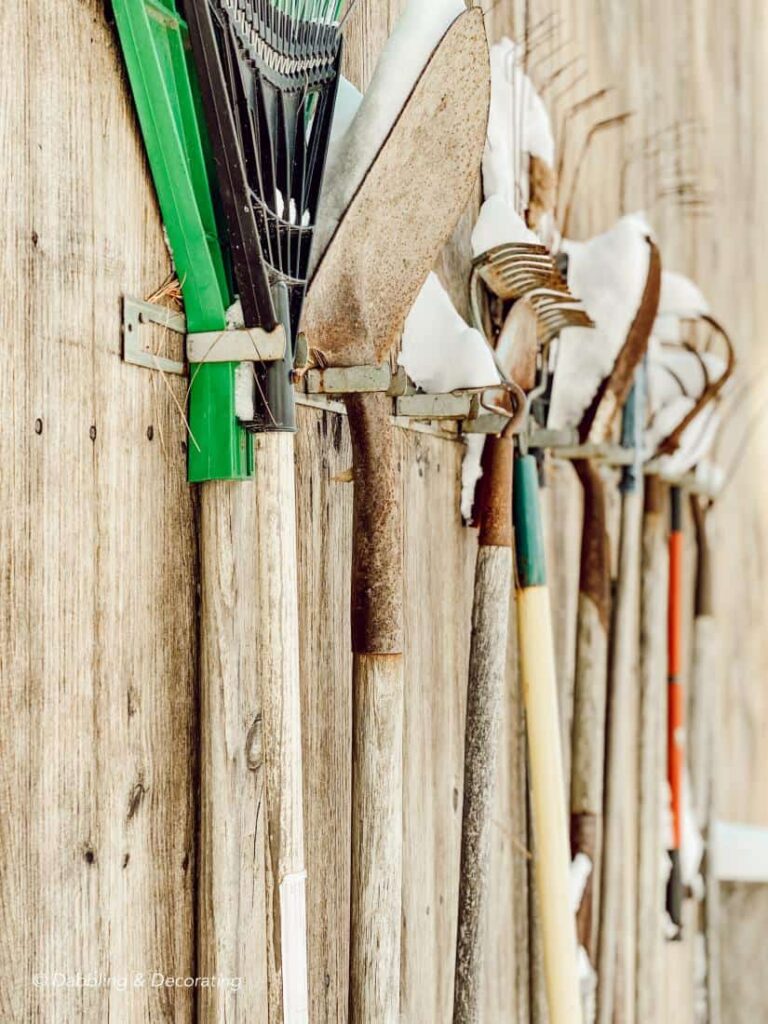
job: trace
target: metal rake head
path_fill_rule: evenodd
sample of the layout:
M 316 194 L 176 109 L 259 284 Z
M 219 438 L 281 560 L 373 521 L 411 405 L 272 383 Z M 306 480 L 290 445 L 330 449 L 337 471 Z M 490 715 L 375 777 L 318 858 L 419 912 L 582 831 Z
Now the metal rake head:
M 472 275 L 472 308 L 476 324 L 482 324 L 480 282 L 501 300 L 513 301 L 525 298 L 536 314 L 542 339 L 546 345 L 566 327 L 593 327 L 593 323 L 580 301 L 573 296 L 552 255 L 545 246 L 532 243 L 514 243 L 496 247 L 474 259 Z
M 296 429 L 291 375 L 295 340 L 303 307 L 316 218 L 336 96 L 342 46 L 341 0 L 186 0 L 194 54 L 200 74 L 204 105 L 212 141 L 234 270 L 246 326 L 270 328 L 282 322 L 292 346 L 283 364 L 254 364 L 254 417 L 240 421 L 253 432 Z
M 335 0 L 279 0 L 214 0 L 215 5 L 229 20 L 245 52 L 263 72 L 282 80 L 281 84 L 299 89 L 311 88 L 322 83 L 332 76 L 341 41 L 340 4 Z

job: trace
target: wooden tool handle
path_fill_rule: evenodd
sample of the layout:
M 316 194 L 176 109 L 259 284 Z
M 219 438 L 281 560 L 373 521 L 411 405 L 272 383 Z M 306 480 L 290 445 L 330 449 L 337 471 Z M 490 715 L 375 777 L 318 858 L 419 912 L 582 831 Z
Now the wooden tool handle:
M 481 986 L 486 944 L 486 910 L 488 899 L 490 848 L 500 729 L 507 660 L 507 642 L 513 569 L 511 547 L 480 547 L 476 569 L 465 740 L 464 787 L 453 1024 L 477 1024 L 481 1019 Z
M 396 1024 L 399 1019 L 402 858 L 403 626 L 403 539 L 399 437 L 390 420 L 391 402 L 384 395 L 368 395 L 347 399 L 355 469 L 352 595 L 353 685 L 352 852 L 350 963 L 350 1024 Z
M 656 476 L 647 477 L 644 504 L 642 571 L 641 590 L 639 750 L 638 766 L 639 808 L 637 831 L 638 851 L 636 996 L 636 1021 L 655 1021 L 662 1017 L 663 948 L 662 815 L 659 795 L 663 784 L 666 755 L 664 720 L 666 668 L 666 643 L 665 626 L 667 594 L 666 518 L 664 514 L 666 489 Z
M 353 666 L 352 855 L 350 961 L 350 1024 L 373 1022 L 396 1024 L 399 1020 L 401 893 L 402 877 L 402 738 L 403 716 L 403 656 L 354 653 Z
M 681 489 L 673 486 L 670 491 L 668 642 L 668 777 L 671 800 L 673 838 L 670 853 L 671 868 L 667 890 L 667 911 L 676 929 L 675 940 L 682 938 L 682 879 L 680 857 L 682 842 L 682 792 L 685 755 L 684 740 L 685 712 L 683 678 L 682 626 L 683 546 Z
M 584 491 L 584 522 L 582 536 L 574 707 L 571 794 L 571 844 L 573 857 L 580 853 L 590 857 L 592 868 L 577 915 L 579 939 L 594 964 L 596 950 L 595 905 L 599 899 L 599 859 L 603 798 L 608 639 L 610 611 L 610 557 L 608 541 L 605 485 L 597 465 L 580 460 L 574 464 Z
M 634 1004 L 635 918 L 631 897 L 636 890 L 635 871 L 637 856 L 634 831 L 637 802 L 634 765 L 638 644 L 641 552 L 642 496 L 635 490 L 628 490 L 623 494 L 619 566 L 611 641 L 609 690 L 610 694 L 607 724 L 605 785 L 605 820 L 603 844 L 600 939 L 599 945 L 597 1018 L 598 1024 L 613 1024 L 614 1019 L 622 1021 L 633 1016 L 627 1008 Z
M 464 786 L 453 1024 L 477 1024 L 480 1020 L 481 986 L 485 949 L 485 934 L 491 828 L 496 778 L 498 746 L 507 660 L 507 643 L 513 572 L 512 545 L 512 484 L 514 442 L 502 437 L 487 440 L 479 499 L 480 544 L 476 564 L 465 734 Z
M 515 535 L 518 584 L 517 602 L 521 677 L 526 709 L 536 853 L 535 871 L 541 916 L 541 929 L 550 1024 L 580 1024 L 582 1016 L 577 965 L 575 926 L 571 907 L 567 819 L 549 590 L 547 586 L 539 506 L 537 470 L 535 460 L 531 456 L 517 460 L 515 468 Z
M 570 897 L 569 854 L 560 733 L 549 592 L 546 587 L 521 590 L 518 595 L 518 621 L 522 679 L 526 706 L 534 825 L 536 837 L 536 878 L 541 911 L 541 927 L 548 1003 L 551 1024 L 577 1024 L 582 1018 L 576 958 L 576 937 Z

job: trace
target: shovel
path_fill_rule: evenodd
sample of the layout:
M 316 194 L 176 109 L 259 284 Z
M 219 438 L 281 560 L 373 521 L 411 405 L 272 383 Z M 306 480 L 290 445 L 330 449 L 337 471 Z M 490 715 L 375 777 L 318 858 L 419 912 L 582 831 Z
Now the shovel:
M 598 961 L 598 988 L 597 1017 L 599 1024 L 612 1024 L 613 1019 L 632 1020 L 634 970 L 627 967 L 634 962 L 634 915 L 631 906 L 635 885 L 636 849 L 632 840 L 636 809 L 635 767 L 632 760 L 635 736 L 632 726 L 636 718 L 636 672 L 639 630 L 641 548 L 643 481 L 642 457 L 644 402 L 644 374 L 641 366 L 624 412 L 622 446 L 634 451 L 634 462 L 622 472 L 620 543 L 610 642 L 609 688 L 610 696 L 606 725 L 605 820 L 602 867 L 601 921 Z
M 380 364 L 395 353 L 406 315 L 471 195 L 484 146 L 489 98 L 489 61 L 482 13 L 475 9 L 460 16 L 443 37 L 345 213 L 316 271 L 305 305 L 304 327 L 309 343 L 329 367 Z M 404 564 L 399 440 L 391 419 L 391 401 L 383 394 L 348 396 L 347 400 L 354 464 L 352 603 L 353 693 L 351 929 L 350 941 L 350 1021 L 354 1024 L 395 1024 L 399 1017 L 402 844 L 403 612 Z
M 583 854 L 591 860 L 592 868 L 577 915 L 578 936 L 592 963 L 597 963 L 597 921 L 592 908 L 599 898 L 598 861 L 603 800 L 605 722 L 608 663 L 608 633 L 610 621 L 610 553 L 607 529 L 607 506 L 604 480 L 597 465 L 590 460 L 578 460 L 573 464 L 584 490 L 584 522 L 582 536 L 574 707 L 571 795 L 571 836 L 572 856 Z M 581 443 L 599 443 L 607 440 L 616 417 L 627 400 L 637 366 L 645 354 L 658 307 L 661 276 L 661 265 L 657 247 L 649 238 L 650 256 L 648 275 L 639 308 L 609 377 L 604 381 L 583 418 L 579 430 Z

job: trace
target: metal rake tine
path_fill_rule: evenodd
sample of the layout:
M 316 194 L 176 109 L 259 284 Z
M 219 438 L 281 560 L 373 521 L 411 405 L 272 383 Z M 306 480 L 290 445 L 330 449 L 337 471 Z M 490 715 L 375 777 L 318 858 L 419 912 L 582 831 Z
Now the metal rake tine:
M 551 259 L 551 255 L 548 250 L 543 244 L 525 243 L 507 243 L 488 250 L 479 256 L 473 261 L 475 265 L 488 263 L 492 263 L 506 255 L 521 255 L 538 256 Z
M 531 261 L 510 260 L 500 262 L 487 269 L 492 272 L 504 276 L 523 273 L 536 276 L 553 282 L 555 286 L 563 288 L 567 287 L 555 264 L 551 261 L 541 261 L 537 262 Z

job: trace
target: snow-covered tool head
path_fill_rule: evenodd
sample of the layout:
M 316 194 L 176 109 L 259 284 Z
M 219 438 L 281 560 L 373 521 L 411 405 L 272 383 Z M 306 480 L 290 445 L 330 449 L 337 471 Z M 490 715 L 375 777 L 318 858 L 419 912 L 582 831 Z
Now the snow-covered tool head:
M 658 250 L 652 240 L 650 228 L 642 215 L 630 215 L 622 218 L 608 231 L 585 242 L 564 242 L 563 248 L 568 257 L 568 282 L 572 292 L 580 298 L 595 324 L 593 331 L 567 330 L 559 338 L 548 423 L 553 429 L 577 429 L 583 441 L 605 441 L 630 390 L 636 367 L 645 353 L 658 308 L 661 270 Z
M 733 375 L 736 365 L 734 348 L 725 328 L 712 316 L 707 301 L 696 285 L 683 275 L 664 272 L 662 280 L 661 299 L 650 352 L 649 391 L 651 414 L 649 437 L 651 453 L 668 458 L 663 461 L 664 472 L 681 474 L 697 464 L 710 448 L 718 428 L 717 402 Z
M 345 210 L 341 213 L 310 285 L 304 316 L 304 328 L 311 349 L 319 351 L 330 365 L 357 365 L 381 361 L 391 355 L 397 347 L 405 319 L 437 257 L 469 199 L 477 174 L 484 140 L 489 97 L 487 44 L 481 11 L 473 10 L 456 17 L 437 45 L 378 150 L 374 152 Z M 390 78 L 398 77 L 396 61 L 386 50 L 350 132 L 352 137 L 348 145 L 340 145 L 337 172 L 344 180 L 330 180 L 328 203 L 334 205 L 349 189 L 348 180 L 355 177 L 353 164 L 365 162 L 359 155 L 345 163 L 344 154 L 350 148 L 357 155 L 374 139 Z M 331 209 L 322 215 L 333 225 L 337 217 Z M 378 101 L 365 104 L 371 92 Z

